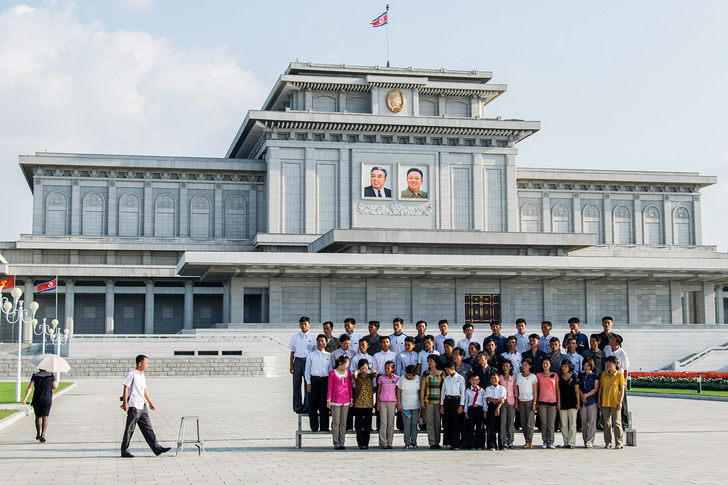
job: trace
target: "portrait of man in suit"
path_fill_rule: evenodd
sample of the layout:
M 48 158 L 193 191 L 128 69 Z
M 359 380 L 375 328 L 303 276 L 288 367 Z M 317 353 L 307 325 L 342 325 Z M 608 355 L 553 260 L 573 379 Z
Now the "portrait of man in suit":
M 406 172 L 406 182 L 407 186 L 400 194 L 400 198 L 421 199 L 427 199 L 428 197 L 427 191 L 421 190 L 424 179 L 423 170 L 413 167 Z
M 375 166 L 370 169 L 370 185 L 365 187 L 364 192 L 364 197 L 379 198 L 392 198 L 391 189 L 385 187 L 387 179 L 387 171 L 385 167 Z

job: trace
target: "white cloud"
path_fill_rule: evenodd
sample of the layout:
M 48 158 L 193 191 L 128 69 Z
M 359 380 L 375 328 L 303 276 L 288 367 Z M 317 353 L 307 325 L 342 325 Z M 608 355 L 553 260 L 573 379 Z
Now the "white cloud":
M 129 10 L 141 11 L 148 10 L 152 9 L 155 5 L 155 0 L 118 0 L 117 3 L 123 8 Z
M 0 12 L 0 143 L 1 168 L 0 193 L 12 195 L 26 215 L 18 219 L 30 218 L 30 195 L 17 166 L 17 155 L 43 150 L 89 153 L 121 153 L 199 156 L 223 156 L 248 109 L 257 108 L 265 97 L 266 89 L 251 72 L 244 71 L 224 47 L 183 49 L 168 39 L 155 37 L 145 32 L 123 31 L 109 32 L 98 22 L 81 23 L 71 9 L 33 8 L 22 5 Z M 30 222 L 10 223 L 5 220 L 0 233 L 0 240 L 16 240 L 18 232 L 30 232 Z

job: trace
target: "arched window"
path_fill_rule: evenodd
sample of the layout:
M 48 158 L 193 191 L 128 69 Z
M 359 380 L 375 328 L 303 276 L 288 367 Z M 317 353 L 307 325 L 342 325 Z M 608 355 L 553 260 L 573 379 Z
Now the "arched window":
M 446 105 L 446 115 L 453 117 L 469 117 L 469 106 L 467 103 L 460 101 L 449 101 Z
M 571 231 L 570 210 L 564 203 L 558 203 L 552 209 L 552 232 L 557 233 L 570 233 Z
M 197 195 L 190 200 L 190 237 L 210 237 L 211 218 L 210 209 L 211 205 L 209 199 L 202 195 Z
M 598 235 L 598 242 L 603 242 L 602 235 L 601 215 L 600 210 L 595 204 L 589 204 L 583 208 L 582 223 L 582 233 L 590 233 Z
M 629 244 L 633 243 L 631 225 L 631 212 L 629 208 L 624 205 L 618 205 L 613 212 L 613 244 Z
M 673 210 L 673 234 L 674 244 L 681 245 L 688 245 L 693 244 L 691 233 L 692 235 L 691 226 L 691 217 L 690 212 L 685 206 L 679 206 Z
M 82 205 L 82 235 L 103 235 L 104 211 L 104 199 L 99 193 L 89 193 L 83 198 Z
M 45 234 L 62 235 L 68 234 L 68 200 L 65 194 L 56 191 L 49 194 L 46 199 L 46 223 Z
M 540 227 L 539 208 L 535 203 L 527 202 L 521 208 L 521 232 L 540 232 Z
M 659 209 L 656 206 L 652 205 L 645 208 L 643 212 L 643 224 L 644 244 L 663 244 L 662 235 L 661 214 Z
M 360 96 L 353 96 L 346 99 L 346 111 L 353 113 L 371 113 L 371 102 L 369 98 Z
M 323 95 L 313 97 L 313 111 L 333 112 L 337 112 L 337 101 L 335 97 Z
M 133 193 L 126 193 L 119 199 L 119 225 L 118 230 L 119 236 L 140 236 L 140 208 L 141 206 L 139 198 Z
M 420 116 L 437 116 L 437 104 L 434 100 L 424 99 L 420 98 L 419 107 L 419 112 Z
M 226 200 L 225 207 L 224 227 L 225 237 L 230 238 L 245 238 L 247 234 L 246 205 L 245 200 L 240 196 L 231 196 Z
M 176 236 L 176 207 L 175 200 L 169 193 L 158 196 L 155 202 L 155 211 L 154 232 L 155 236 L 171 237 Z

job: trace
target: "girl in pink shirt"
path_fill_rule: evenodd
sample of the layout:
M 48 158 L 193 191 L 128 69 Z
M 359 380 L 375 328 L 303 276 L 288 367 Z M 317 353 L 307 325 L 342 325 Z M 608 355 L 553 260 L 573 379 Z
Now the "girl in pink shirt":
M 552 361 L 550 357 L 544 357 L 542 361 L 543 372 L 537 374 L 538 386 L 538 410 L 541 423 L 542 437 L 543 443 L 542 448 L 555 449 L 554 438 L 555 423 L 557 408 L 556 404 L 559 396 L 558 375 L 550 370 Z
M 346 449 L 344 445 L 345 440 L 347 416 L 349 408 L 352 404 L 353 398 L 352 379 L 351 372 L 348 368 L 349 364 L 349 359 L 345 354 L 338 357 L 335 368 L 329 372 L 327 398 L 327 407 L 331 410 L 332 418 L 332 423 L 333 445 L 336 450 L 342 450 Z
M 377 382 L 377 403 L 376 408 L 380 415 L 379 441 L 381 449 L 392 449 L 396 411 L 396 384 L 399 378 L 394 372 L 394 362 L 387 361 L 384 368 L 385 374 L 378 377 Z
M 501 422 L 501 436 L 506 448 L 514 448 L 514 434 L 515 406 L 518 395 L 518 390 L 516 384 L 517 377 L 512 374 L 512 362 L 506 359 L 501 364 L 501 371 L 499 379 L 499 384 L 505 388 L 507 392 L 507 398 L 500 410 Z

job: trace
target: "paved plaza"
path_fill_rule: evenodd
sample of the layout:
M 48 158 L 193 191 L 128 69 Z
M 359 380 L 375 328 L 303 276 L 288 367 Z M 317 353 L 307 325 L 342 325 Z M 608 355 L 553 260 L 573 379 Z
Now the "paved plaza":
M 632 396 L 630 404 L 638 431 L 638 446 L 617 450 L 603 450 L 601 434 L 597 439 L 597 448 L 568 450 L 519 449 L 497 452 L 480 451 L 402 450 L 402 435 L 395 436 L 395 450 L 357 450 L 354 435 L 347 435 L 348 451 L 333 451 L 330 435 L 305 436 L 302 450 L 295 449 L 296 416 L 291 412 L 290 377 L 281 371 L 278 378 L 174 378 L 149 377 L 148 386 L 158 411 L 152 412 L 153 425 L 161 442 L 174 450 L 158 458 L 152 454 L 137 429 L 131 449 L 137 458 L 123 460 L 118 454 L 126 414 L 118 408 L 122 376 L 117 379 L 76 379 L 77 385 L 54 403 L 45 445 L 35 441 L 33 418 L 28 416 L 0 431 L 0 484 L 45 483 L 299 483 L 391 483 L 414 479 L 441 482 L 447 475 L 453 484 L 485 480 L 489 483 L 565 483 L 589 477 L 592 483 L 725 483 L 725 456 L 728 449 L 728 402 L 703 401 Z M 205 453 L 199 457 L 193 445 L 176 458 L 174 452 L 181 415 L 201 415 Z M 517 434 L 516 446 L 523 445 L 523 438 Z M 421 445 L 427 442 L 423 432 L 418 439 Z

